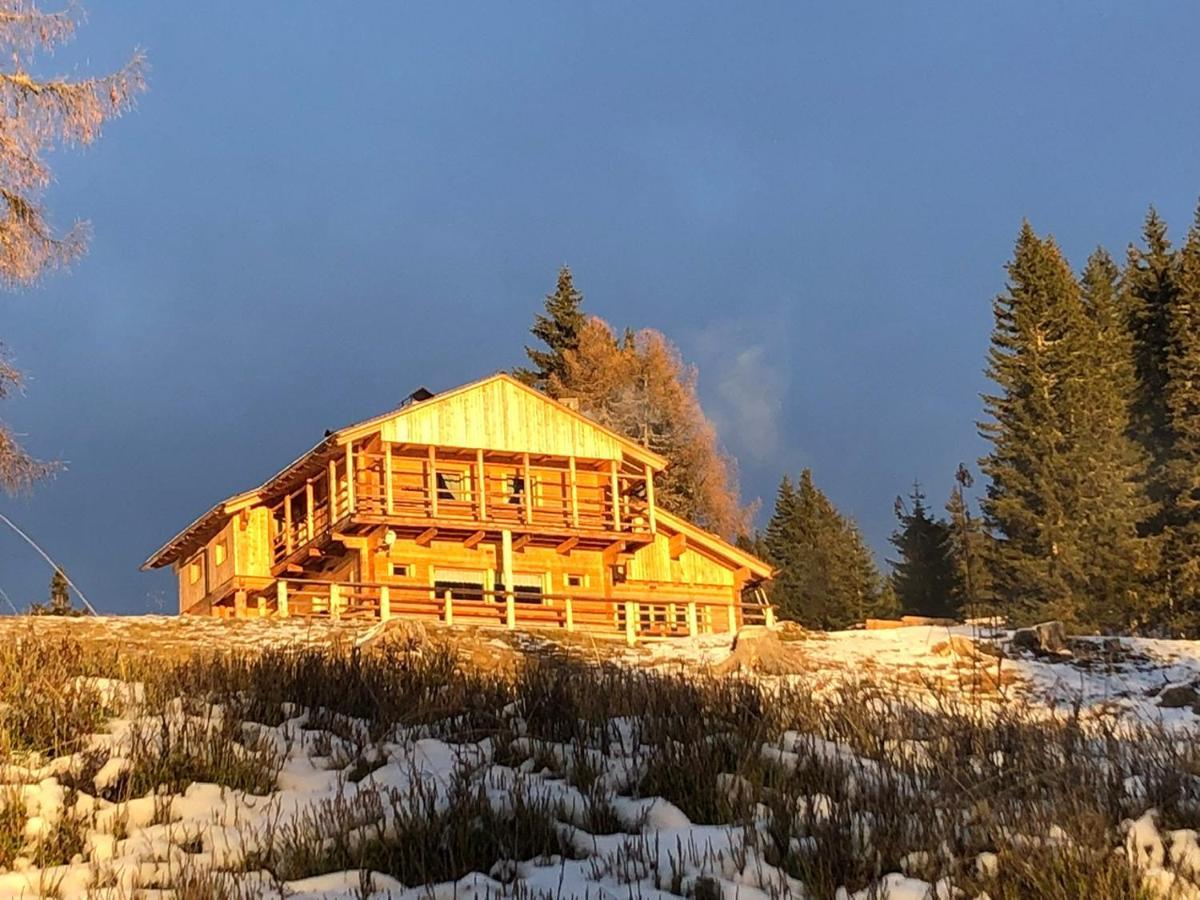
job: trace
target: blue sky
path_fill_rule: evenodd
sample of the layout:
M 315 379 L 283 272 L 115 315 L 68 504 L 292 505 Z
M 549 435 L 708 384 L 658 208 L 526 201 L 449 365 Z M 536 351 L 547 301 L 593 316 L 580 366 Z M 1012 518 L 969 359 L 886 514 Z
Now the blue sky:
M 99 608 L 114 612 L 174 610 L 173 577 L 136 571 L 145 555 L 216 500 L 257 483 L 333 428 L 391 407 L 419 384 L 441 389 L 520 362 L 530 320 L 563 262 L 571 264 L 589 310 L 618 325 L 663 329 L 699 368 L 702 399 L 740 465 L 744 495 L 769 502 L 781 474 L 806 467 L 882 554 L 892 525 L 892 499 L 918 477 L 940 505 L 958 463 L 983 451 L 975 430 L 993 297 L 1022 217 L 1055 234 L 1077 265 L 1098 242 L 1121 254 L 1153 202 L 1181 234 L 1200 194 L 1197 5 L 1162 3 L 464 3 L 329 3 L 92 1 L 76 43 L 42 62 L 44 74 L 104 72 L 141 46 L 151 58 L 150 92 L 91 149 L 58 157 L 48 202 L 56 220 L 90 219 L 96 235 L 87 259 L 32 291 L 0 297 L 0 337 L 31 377 L 26 395 L 0 409 L 36 453 L 68 460 L 70 469 L 32 495 L 0 506 L 56 555 Z M 0 533 L 0 586 L 21 605 L 44 597 L 49 573 L 27 548 Z

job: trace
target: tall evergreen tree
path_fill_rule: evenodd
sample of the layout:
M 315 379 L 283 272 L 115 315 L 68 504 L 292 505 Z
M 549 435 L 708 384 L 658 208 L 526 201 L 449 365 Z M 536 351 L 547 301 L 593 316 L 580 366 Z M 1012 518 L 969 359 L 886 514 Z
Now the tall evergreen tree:
M 781 483 L 764 541 L 768 560 L 779 570 L 769 589 L 771 599 L 782 617 L 792 619 L 808 627 L 823 629 L 844 628 L 867 617 L 883 613 L 890 594 L 883 590 L 869 550 L 855 524 L 841 515 L 829 500 L 813 483 L 811 471 L 805 470 L 795 486 L 786 476 Z
M 1166 624 L 1174 630 L 1189 634 L 1200 633 L 1200 213 L 1199 209 L 1196 219 L 1178 256 L 1167 314 L 1166 380 L 1165 403 L 1169 444 L 1160 457 L 1159 477 L 1164 499 L 1160 519 L 1163 529 L 1163 569 L 1167 582 L 1169 609 Z
M 949 550 L 955 576 L 955 607 L 968 617 L 994 614 L 991 577 L 988 565 L 988 536 L 979 517 L 972 514 L 967 492 L 973 485 L 973 476 L 965 465 L 960 464 L 955 475 L 955 482 L 946 505 L 950 540 Z
M 532 335 L 544 344 L 546 349 L 526 347 L 526 353 L 532 364 L 532 368 L 517 368 L 513 374 L 523 382 L 555 396 L 554 383 L 556 378 L 561 380 L 565 370 L 564 353 L 578 348 L 580 333 L 585 323 L 585 317 L 581 310 L 583 295 L 575 288 L 570 268 L 564 265 L 559 272 L 555 291 L 545 297 L 545 314 L 538 314 L 530 330 Z
M 890 538 L 899 555 L 898 559 L 889 561 L 893 569 L 891 581 L 900 610 L 905 613 L 941 617 L 955 617 L 959 614 L 956 578 L 949 528 L 945 521 L 930 515 L 919 483 L 915 481 L 907 505 L 901 497 L 896 498 L 895 512 L 900 525 Z
M 996 592 L 1008 610 L 1019 618 L 1047 615 L 1077 620 L 1079 598 L 1072 588 L 1079 583 L 1083 552 L 1072 527 L 1074 464 L 1066 453 L 1073 411 L 1068 409 L 1063 387 L 1069 383 L 1078 347 L 1071 334 L 1080 327 L 1084 312 L 1077 283 L 1053 239 L 1040 239 L 1025 221 L 1018 238 L 1012 260 L 1007 267 L 1009 281 L 1006 291 L 993 301 L 994 325 L 987 373 L 999 390 L 983 397 L 989 420 L 980 424 L 980 432 L 992 445 L 991 452 L 979 462 L 990 480 L 984 509 L 989 526 L 998 539 L 991 557 Z

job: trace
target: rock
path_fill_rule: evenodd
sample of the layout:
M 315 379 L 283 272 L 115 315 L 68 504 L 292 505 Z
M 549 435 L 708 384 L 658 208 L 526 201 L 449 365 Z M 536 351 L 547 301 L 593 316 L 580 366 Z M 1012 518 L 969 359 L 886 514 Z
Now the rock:
M 985 658 L 990 660 L 1004 657 L 1003 651 L 994 645 L 977 641 L 965 635 L 951 634 L 948 642 L 950 651 L 960 657 L 971 659 L 981 659 Z
M 812 633 L 796 622 L 789 620 L 782 620 L 777 623 L 774 630 L 780 640 L 786 642 L 808 640 L 813 637 Z
M 910 615 L 904 615 L 899 619 L 903 626 L 952 626 L 958 624 L 957 620 L 951 618 Z
M 1162 708 L 1174 709 L 1175 708 L 1192 707 L 1200 703 L 1200 694 L 1193 685 L 1177 685 L 1165 688 L 1158 694 L 1158 705 Z
M 1059 620 L 1037 624 L 1033 627 L 1016 629 L 1011 639 L 1011 643 L 1015 648 L 1027 650 L 1040 655 L 1070 655 L 1071 652 L 1066 641 L 1065 628 Z

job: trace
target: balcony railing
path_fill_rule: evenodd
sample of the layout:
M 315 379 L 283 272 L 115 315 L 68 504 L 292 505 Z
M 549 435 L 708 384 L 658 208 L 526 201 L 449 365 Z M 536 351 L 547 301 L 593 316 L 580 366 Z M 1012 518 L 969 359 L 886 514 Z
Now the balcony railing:
M 451 590 L 372 583 L 336 582 L 281 578 L 258 606 L 262 615 L 281 618 L 297 617 L 342 620 L 385 621 L 393 617 L 514 629 L 547 628 L 624 636 L 630 643 L 647 636 L 680 636 L 733 631 L 746 624 L 773 625 L 775 620 L 772 606 L 684 596 L 643 599 L 616 599 L 546 594 L 524 599 L 518 593 L 481 589 L 469 599 L 456 598 Z

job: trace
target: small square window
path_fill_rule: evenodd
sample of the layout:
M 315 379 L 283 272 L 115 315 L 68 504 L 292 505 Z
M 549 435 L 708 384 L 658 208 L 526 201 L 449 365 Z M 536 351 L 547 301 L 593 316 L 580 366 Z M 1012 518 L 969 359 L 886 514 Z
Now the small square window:
M 392 577 L 401 578 L 406 578 L 411 576 L 411 566 L 406 563 L 393 563 L 390 564 L 390 569 Z
M 198 556 L 188 564 L 188 576 L 189 584 L 193 585 L 199 582 L 202 574 L 202 557 Z
M 228 539 L 223 537 L 213 548 L 214 565 L 219 566 L 223 564 L 227 557 L 228 551 Z
M 565 585 L 569 588 L 581 588 L 586 586 L 587 580 L 586 575 L 580 574 L 565 574 Z

